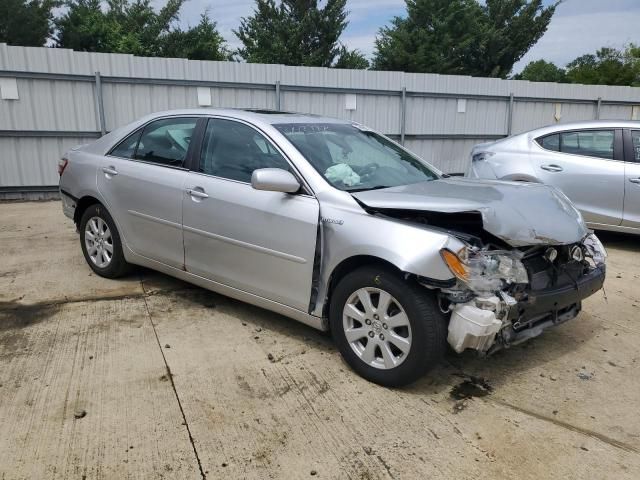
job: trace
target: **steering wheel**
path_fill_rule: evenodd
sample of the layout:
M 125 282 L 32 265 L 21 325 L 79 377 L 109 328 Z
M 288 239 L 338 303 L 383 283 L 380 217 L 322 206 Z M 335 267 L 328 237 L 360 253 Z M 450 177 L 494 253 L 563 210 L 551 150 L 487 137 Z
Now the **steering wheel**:
M 370 163 L 360 168 L 358 174 L 362 177 L 368 177 L 375 173 L 379 168 L 379 165 L 376 163 Z

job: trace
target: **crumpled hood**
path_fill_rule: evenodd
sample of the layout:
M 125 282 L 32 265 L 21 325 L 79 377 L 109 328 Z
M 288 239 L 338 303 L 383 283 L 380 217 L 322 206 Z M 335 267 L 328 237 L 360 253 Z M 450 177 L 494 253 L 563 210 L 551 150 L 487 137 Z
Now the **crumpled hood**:
M 581 215 L 564 194 L 553 188 L 542 184 L 483 180 L 460 178 L 442 178 L 437 180 L 397 187 L 353 193 L 353 196 L 367 206 L 376 209 L 413 210 L 446 213 L 479 212 L 483 218 L 483 229 L 514 247 L 544 244 L 570 244 L 581 240 L 588 232 Z

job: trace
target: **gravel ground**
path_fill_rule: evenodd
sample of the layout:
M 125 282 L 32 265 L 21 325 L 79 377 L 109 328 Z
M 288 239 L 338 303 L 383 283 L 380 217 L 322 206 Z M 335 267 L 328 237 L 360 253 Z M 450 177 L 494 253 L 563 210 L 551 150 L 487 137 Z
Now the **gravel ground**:
M 205 478 L 454 478 L 459 479 L 640 478 L 640 286 L 640 240 L 630 236 L 602 234 L 610 255 L 605 296 L 601 291 L 585 302 L 581 316 L 523 345 L 481 360 L 472 354 L 449 355 L 436 370 L 409 388 L 387 389 L 366 382 L 347 369 L 328 336 L 280 316 L 142 269 L 116 282 L 96 277 L 84 263 L 74 226 L 63 216 L 58 202 L 0 204 L 0 478 Z

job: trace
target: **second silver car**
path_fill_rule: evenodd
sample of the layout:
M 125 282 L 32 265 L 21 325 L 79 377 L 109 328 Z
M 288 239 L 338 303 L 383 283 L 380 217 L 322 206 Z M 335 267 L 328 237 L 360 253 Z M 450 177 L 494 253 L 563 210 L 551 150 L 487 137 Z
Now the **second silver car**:
M 496 142 L 477 145 L 471 152 L 471 164 L 467 176 L 473 178 L 495 179 L 544 183 L 556 187 L 569 197 L 581 212 L 588 226 L 595 229 L 619 231 L 640 234 L 640 122 L 626 121 L 589 121 L 554 125 L 513 136 Z

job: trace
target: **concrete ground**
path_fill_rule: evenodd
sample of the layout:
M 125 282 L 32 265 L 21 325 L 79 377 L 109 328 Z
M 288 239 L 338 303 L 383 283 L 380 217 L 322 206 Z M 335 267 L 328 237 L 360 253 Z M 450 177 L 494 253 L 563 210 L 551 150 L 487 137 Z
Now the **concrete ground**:
M 640 260 L 640 239 L 628 236 L 602 235 L 610 255 L 606 291 L 587 300 L 580 317 L 530 342 L 486 359 L 449 355 L 436 370 L 409 388 L 391 390 L 367 383 L 349 370 L 326 335 L 280 316 L 142 269 L 120 281 L 95 277 L 85 263 L 73 225 L 63 216 L 58 202 L 0 204 L 0 479 L 37 478 L 305 478 L 510 478 L 529 479 L 552 478 L 640 478 Z M 476 391 L 480 396 L 459 400 L 451 392 L 471 376 L 484 377 L 492 389 Z

